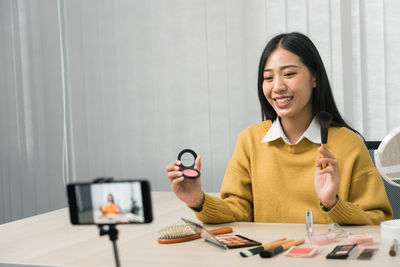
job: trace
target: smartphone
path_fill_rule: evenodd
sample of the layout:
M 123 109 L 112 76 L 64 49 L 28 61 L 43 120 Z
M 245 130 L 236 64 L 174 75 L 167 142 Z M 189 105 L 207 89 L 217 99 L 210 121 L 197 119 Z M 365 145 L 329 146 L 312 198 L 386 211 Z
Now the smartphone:
M 100 225 L 119 224 L 128 224 L 149 223 L 153 220 L 150 190 L 150 185 L 148 181 L 144 180 L 111 180 L 113 181 L 90 183 L 92 182 L 67 184 L 67 188 L 70 216 L 71 224 L 78 225 L 96 224 Z

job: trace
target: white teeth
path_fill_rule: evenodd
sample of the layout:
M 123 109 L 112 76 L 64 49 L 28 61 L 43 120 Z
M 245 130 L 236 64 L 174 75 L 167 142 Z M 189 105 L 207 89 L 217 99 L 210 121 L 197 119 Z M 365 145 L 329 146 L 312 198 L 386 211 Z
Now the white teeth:
M 279 103 L 283 103 L 288 101 L 292 99 L 292 97 L 286 97 L 288 98 L 283 98 L 277 99 L 275 100 Z

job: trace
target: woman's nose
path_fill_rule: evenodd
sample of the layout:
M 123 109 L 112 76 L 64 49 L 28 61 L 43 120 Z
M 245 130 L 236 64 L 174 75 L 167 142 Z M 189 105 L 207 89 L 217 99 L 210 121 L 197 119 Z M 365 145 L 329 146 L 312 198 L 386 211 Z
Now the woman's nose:
M 286 87 L 284 81 L 281 77 L 277 77 L 276 79 L 275 77 L 273 91 L 276 92 L 278 92 L 286 90 Z

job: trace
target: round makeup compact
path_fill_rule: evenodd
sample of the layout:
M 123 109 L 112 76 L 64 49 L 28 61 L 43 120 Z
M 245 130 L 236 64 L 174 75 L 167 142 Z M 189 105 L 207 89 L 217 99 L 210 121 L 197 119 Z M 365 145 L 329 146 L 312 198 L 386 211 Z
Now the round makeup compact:
M 197 155 L 193 150 L 189 149 L 185 149 L 180 152 L 178 156 L 178 160 L 182 162 L 181 163 L 180 170 L 182 171 L 183 175 L 185 178 L 194 179 L 200 177 L 200 172 L 194 169 L 195 163 L 195 161 L 197 157 Z

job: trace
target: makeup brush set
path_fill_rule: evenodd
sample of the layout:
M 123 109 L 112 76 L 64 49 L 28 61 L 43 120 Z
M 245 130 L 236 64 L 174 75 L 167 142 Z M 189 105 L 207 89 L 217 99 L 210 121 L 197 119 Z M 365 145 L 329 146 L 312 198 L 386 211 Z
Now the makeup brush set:
M 260 257 L 265 258 L 270 258 L 281 253 L 282 252 L 290 249 L 285 255 L 289 256 L 300 255 L 304 256 L 305 255 L 314 255 L 317 251 L 314 249 L 306 252 L 302 247 L 302 253 L 293 249 L 297 246 L 302 244 L 306 241 L 304 238 L 296 240 L 292 239 L 281 238 L 281 239 L 276 240 L 262 245 L 245 251 L 241 251 L 240 254 L 243 257 L 248 257 L 253 256 L 259 254 Z

